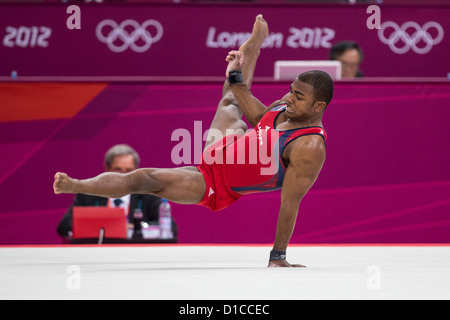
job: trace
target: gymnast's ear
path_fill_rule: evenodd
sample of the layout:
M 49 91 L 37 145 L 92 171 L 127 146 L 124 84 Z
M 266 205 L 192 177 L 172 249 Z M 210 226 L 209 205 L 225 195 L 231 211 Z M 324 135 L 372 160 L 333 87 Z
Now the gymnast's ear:
M 326 103 L 323 101 L 316 101 L 313 106 L 313 110 L 316 112 L 322 112 L 324 111 L 326 107 Z

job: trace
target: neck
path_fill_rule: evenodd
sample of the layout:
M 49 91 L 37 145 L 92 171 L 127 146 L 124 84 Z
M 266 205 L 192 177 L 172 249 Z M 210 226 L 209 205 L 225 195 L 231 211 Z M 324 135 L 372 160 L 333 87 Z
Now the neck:
M 300 127 L 307 127 L 318 126 L 323 127 L 322 121 L 322 117 L 321 115 L 319 116 L 314 118 L 302 119 L 291 119 L 289 118 L 288 117 L 287 122 L 293 126 Z

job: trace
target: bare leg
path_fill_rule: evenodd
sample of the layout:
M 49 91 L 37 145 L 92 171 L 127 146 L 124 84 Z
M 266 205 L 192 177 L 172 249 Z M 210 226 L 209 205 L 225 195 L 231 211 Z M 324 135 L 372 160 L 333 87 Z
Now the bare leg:
M 161 169 L 151 168 L 139 169 L 127 174 L 108 172 L 103 173 L 93 178 L 81 180 L 70 178 L 67 174 L 59 172 L 55 174 L 55 179 L 53 187 L 55 194 L 66 193 L 80 193 L 111 198 L 117 198 L 132 193 L 147 194 L 151 194 L 165 198 L 173 202 L 185 204 L 195 204 L 201 201 L 207 188 L 202 174 L 194 167 L 183 167 L 181 168 Z
M 219 130 L 223 138 L 228 132 L 239 131 L 243 133 L 248 129 L 246 124 L 242 119 L 243 114 L 239 107 L 227 82 L 225 82 L 223 88 L 222 98 L 219 104 L 211 125 L 210 129 Z M 260 49 L 265 39 L 268 35 L 268 27 L 267 23 L 263 18 L 261 14 L 256 17 L 251 37 L 238 49 L 244 53 L 246 60 L 242 73 L 244 79 L 244 83 L 250 88 L 252 83 L 255 67 L 260 53 Z M 205 149 L 210 145 L 215 142 L 212 138 L 210 134 L 205 145 Z

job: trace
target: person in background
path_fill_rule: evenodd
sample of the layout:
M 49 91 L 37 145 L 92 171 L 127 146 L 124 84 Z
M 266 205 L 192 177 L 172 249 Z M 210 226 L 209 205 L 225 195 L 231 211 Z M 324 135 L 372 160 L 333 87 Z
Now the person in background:
M 363 54 L 362 50 L 359 45 L 355 42 L 351 41 L 341 41 L 333 45 L 330 51 L 330 60 L 336 60 L 342 62 L 342 71 L 341 78 L 355 78 L 364 77 L 360 69 L 360 65 L 363 60 Z
M 80 194 L 76 194 L 72 205 L 63 216 L 57 228 L 57 233 L 64 238 L 70 238 L 72 235 L 72 218 L 74 206 L 97 206 L 120 207 L 124 209 L 128 216 L 128 222 L 132 224 L 132 212 L 142 204 L 143 221 L 152 224 L 157 224 L 159 220 L 159 207 L 162 199 L 156 196 L 147 194 L 131 194 L 118 198 L 109 198 Z M 133 171 L 140 167 L 140 158 L 137 152 L 131 146 L 124 144 L 119 144 L 112 147 L 105 153 L 104 160 L 104 166 L 105 172 L 128 173 Z M 178 229 L 176 224 L 172 217 L 172 230 L 175 237 L 178 233 Z

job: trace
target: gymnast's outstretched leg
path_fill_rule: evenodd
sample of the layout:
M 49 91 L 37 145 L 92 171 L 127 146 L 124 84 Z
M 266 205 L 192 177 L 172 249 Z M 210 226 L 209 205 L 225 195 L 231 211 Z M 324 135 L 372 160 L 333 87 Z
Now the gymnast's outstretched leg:
M 55 194 L 66 193 L 79 193 L 100 196 L 108 198 L 117 198 L 131 193 L 146 194 L 152 194 L 169 200 L 173 202 L 184 204 L 194 204 L 199 203 L 205 194 L 206 186 L 203 176 L 195 167 L 182 167 L 178 168 L 161 169 L 155 168 L 142 168 L 126 174 L 122 173 L 106 172 L 89 179 L 80 180 L 69 177 L 67 174 L 61 172 L 55 173 L 53 186 Z

